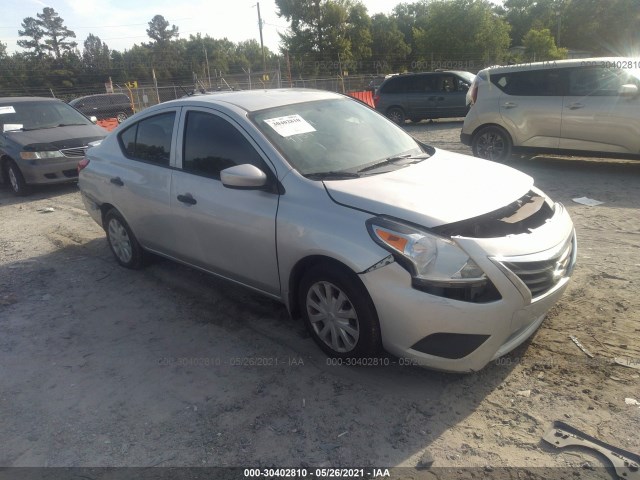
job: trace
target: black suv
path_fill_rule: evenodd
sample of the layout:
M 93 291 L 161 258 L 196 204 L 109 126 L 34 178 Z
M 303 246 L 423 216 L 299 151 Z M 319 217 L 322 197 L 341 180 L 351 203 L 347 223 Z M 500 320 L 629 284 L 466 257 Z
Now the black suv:
M 466 94 L 475 77 L 474 74 L 464 71 L 439 71 L 431 72 L 402 74 L 387 78 L 380 86 L 374 96 L 374 103 L 377 110 L 384 114 L 396 123 L 403 124 L 407 118 L 416 123 L 423 119 L 430 119 L 466 116 L 469 108 L 466 102 Z
M 134 113 L 130 99 L 125 93 L 115 93 L 113 94 L 98 94 L 81 97 L 71 100 L 69 104 L 84 114 L 90 117 L 95 116 L 98 120 L 102 120 L 110 118 L 116 118 L 118 123 L 122 123 L 125 119 Z

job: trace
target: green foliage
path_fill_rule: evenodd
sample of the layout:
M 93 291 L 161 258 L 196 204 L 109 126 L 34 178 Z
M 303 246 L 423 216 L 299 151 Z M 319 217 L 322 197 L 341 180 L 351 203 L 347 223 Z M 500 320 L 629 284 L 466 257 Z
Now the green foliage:
M 44 33 L 45 40 L 43 48 L 50 53 L 57 59 L 61 58 L 63 54 L 72 52 L 77 45 L 76 41 L 67 41 L 68 38 L 75 38 L 76 34 L 64 25 L 64 21 L 53 8 L 45 7 L 42 13 L 38 13 L 36 22 L 41 28 Z
M 411 50 L 398 26 L 396 19 L 382 14 L 373 15 L 371 28 L 372 34 L 372 58 L 374 67 L 378 67 L 376 73 L 389 73 L 398 72 L 406 69 L 406 60 Z
M 282 50 L 286 51 L 298 59 L 300 68 L 297 74 L 339 74 L 345 71 L 357 72 L 363 60 L 370 57 L 372 40 L 371 31 L 371 20 L 365 7 L 361 4 L 346 0 L 276 0 L 279 16 L 290 22 L 289 32 L 280 36 L 283 44 Z
M 536 61 L 557 60 L 567 58 L 567 49 L 557 47 L 549 29 L 532 29 L 523 37 L 523 44 L 525 48 L 526 61 Z
M 490 64 L 500 63 L 505 56 L 510 42 L 509 31 L 509 25 L 495 14 L 491 4 L 484 0 L 437 0 L 428 4 L 427 16 L 421 27 L 415 28 L 413 34 L 418 56 L 423 60 L 429 59 L 444 62 L 457 62 L 471 59 Z

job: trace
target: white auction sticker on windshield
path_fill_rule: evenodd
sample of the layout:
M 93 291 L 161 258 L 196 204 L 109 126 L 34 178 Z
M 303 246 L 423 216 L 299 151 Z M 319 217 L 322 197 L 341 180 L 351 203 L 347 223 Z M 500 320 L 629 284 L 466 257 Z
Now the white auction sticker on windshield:
M 8 114 L 15 113 L 15 110 L 13 106 L 0 106 L 0 114 Z
M 21 124 L 4 124 L 3 127 L 3 132 L 14 131 L 23 129 L 23 125 Z
M 312 132 L 316 131 L 314 127 L 297 114 L 287 116 L 268 119 L 265 119 L 265 123 L 272 127 L 277 133 L 284 137 L 288 137 L 294 135 Z

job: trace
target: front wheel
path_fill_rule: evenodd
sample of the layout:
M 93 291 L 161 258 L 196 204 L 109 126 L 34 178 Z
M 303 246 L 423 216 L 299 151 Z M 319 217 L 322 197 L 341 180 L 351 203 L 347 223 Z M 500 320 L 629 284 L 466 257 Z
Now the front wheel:
M 104 224 L 108 242 L 111 250 L 117 261 L 121 266 L 132 269 L 137 269 L 141 267 L 143 263 L 143 251 L 135 236 L 121 214 L 116 210 L 112 208 L 105 216 Z
M 502 128 L 495 126 L 489 126 L 483 128 L 477 132 L 472 141 L 472 149 L 474 156 L 494 161 L 503 162 L 510 158 L 512 147 L 512 142 L 508 133 Z
M 333 357 L 347 358 L 372 357 L 381 350 L 380 326 L 375 308 L 365 287 L 355 275 L 345 269 L 329 265 L 319 265 L 309 270 L 302 278 L 298 301 L 306 326 L 314 340 L 324 352 Z
M 7 181 L 13 193 L 17 196 L 23 196 L 29 194 L 29 189 L 26 183 L 23 175 L 19 168 L 13 160 L 9 160 L 6 164 L 4 168 L 4 177 Z
M 403 125 L 405 122 L 405 114 L 403 110 L 401 108 L 397 107 L 393 107 L 387 110 L 387 117 L 395 123 L 399 125 Z

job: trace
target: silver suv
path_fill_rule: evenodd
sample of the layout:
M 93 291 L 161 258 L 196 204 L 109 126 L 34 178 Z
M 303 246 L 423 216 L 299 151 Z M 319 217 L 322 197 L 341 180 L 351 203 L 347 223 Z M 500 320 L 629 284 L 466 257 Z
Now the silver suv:
M 465 119 L 461 134 L 461 142 L 471 146 L 475 156 L 498 161 L 508 160 L 512 151 L 535 153 L 546 152 L 568 154 L 640 158 L 640 59 L 609 58 L 582 59 L 532 63 L 488 68 L 479 72 L 467 95 L 471 108 Z

